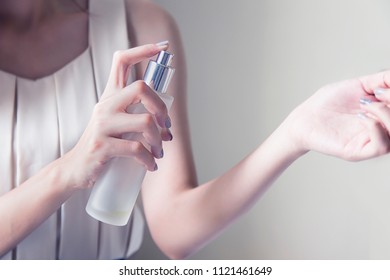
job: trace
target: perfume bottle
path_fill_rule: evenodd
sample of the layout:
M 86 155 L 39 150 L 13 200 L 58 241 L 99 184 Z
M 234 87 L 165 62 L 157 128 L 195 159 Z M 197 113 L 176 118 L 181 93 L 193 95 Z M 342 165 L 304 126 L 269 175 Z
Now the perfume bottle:
M 123 226 L 127 224 L 136 201 L 144 178 L 146 173 L 145 167 L 132 158 L 119 157 L 113 159 L 107 164 L 97 180 L 89 198 L 86 208 L 87 213 L 94 218 L 105 223 L 118 226 Z M 169 110 L 173 101 L 173 97 L 166 94 L 169 83 L 174 73 L 175 69 L 170 66 L 174 55 L 165 51 L 161 51 L 158 55 L 156 60 L 150 60 L 144 75 L 143 80 L 156 91 L 157 95 L 161 98 Z M 147 112 L 143 105 L 139 103 L 128 107 L 127 112 L 137 114 Z M 129 133 L 123 136 L 124 139 L 142 141 L 137 133 Z

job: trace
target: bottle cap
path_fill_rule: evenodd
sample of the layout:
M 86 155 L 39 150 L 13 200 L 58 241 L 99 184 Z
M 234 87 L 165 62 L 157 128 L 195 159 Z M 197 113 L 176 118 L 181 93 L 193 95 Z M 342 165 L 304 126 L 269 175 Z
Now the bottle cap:
M 156 60 L 150 60 L 145 72 L 143 80 L 151 87 L 156 91 L 160 93 L 166 93 L 169 84 L 172 77 L 174 73 L 175 69 L 170 66 L 174 55 L 170 53 L 165 51 L 161 51 L 158 55 Z

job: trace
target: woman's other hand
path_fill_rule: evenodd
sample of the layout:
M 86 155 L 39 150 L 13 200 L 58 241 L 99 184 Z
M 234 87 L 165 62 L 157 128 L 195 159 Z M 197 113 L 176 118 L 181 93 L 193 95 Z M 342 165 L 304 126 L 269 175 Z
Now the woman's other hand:
M 311 150 L 353 161 L 358 161 L 386 154 L 390 151 L 390 141 L 389 137 L 390 123 L 390 110 L 384 103 L 374 102 L 381 98 L 386 102 L 390 102 L 390 94 L 385 94 L 381 97 L 373 93 L 376 88 L 387 89 L 390 84 L 390 70 L 363 77 L 344 81 L 328 85 L 320 89 L 312 96 L 292 112 L 283 124 L 288 130 L 294 144 L 303 152 Z M 363 112 L 373 114 L 378 118 L 372 118 Z

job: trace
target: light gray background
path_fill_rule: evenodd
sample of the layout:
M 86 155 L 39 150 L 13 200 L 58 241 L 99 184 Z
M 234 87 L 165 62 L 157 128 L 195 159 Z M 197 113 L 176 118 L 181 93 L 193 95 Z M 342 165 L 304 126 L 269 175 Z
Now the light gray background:
M 378 71 L 390 67 L 390 2 L 383 0 L 345 1 L 335 0 L 320 1 L 306 0 L 293 1 L 287 0 L 244 0 L 236 1 L 214 0 L 155 0 L 171 13 L 180 27 L 187 57 L 189 77 L 189 110 L 194 152 L 200 183 L 204 182 L 220 174 L 232 166 L 260 144 L 282 121 L 292 109 L 326 83 Z M 315 153 L 310 153 L 293 164 L 268 191 L 253 209 L 192 258 L 197 259 L 390 259 L 390 157 L 386 157 L 359 163 L 350 163 Z M 148 236 L 137 258 L 164 258 Z

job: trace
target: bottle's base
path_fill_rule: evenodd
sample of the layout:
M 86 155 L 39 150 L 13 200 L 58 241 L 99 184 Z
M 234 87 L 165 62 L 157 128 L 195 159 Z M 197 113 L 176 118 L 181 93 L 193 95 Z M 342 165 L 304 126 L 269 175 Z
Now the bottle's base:
M 104 223 L 113 225 L 118 226 L 124 226 L 128 223 L 130 216 L 131 213 L 125 212 L 110 212 L 100 211 L 91 207 L 88 207 L 88 204 L 85 211 L 92 217 Z

